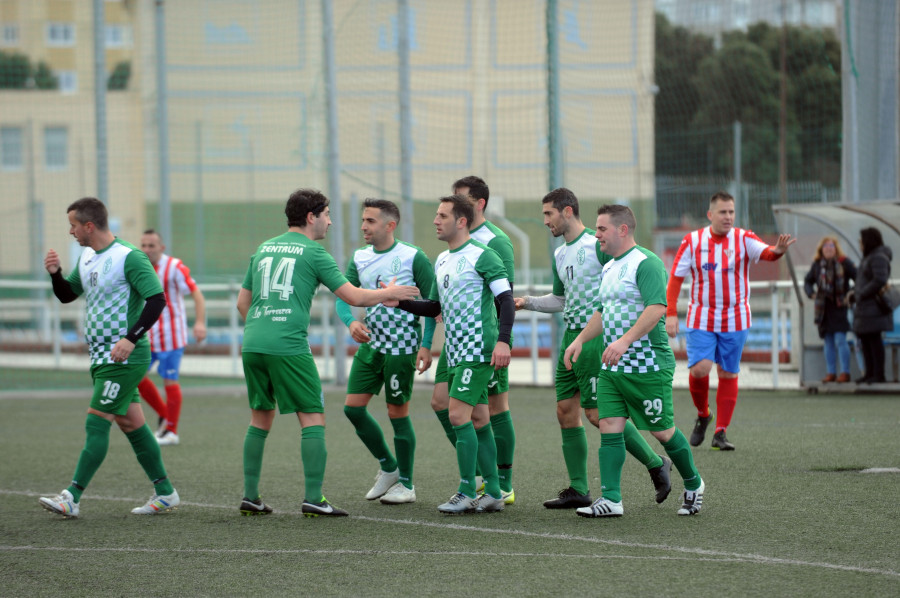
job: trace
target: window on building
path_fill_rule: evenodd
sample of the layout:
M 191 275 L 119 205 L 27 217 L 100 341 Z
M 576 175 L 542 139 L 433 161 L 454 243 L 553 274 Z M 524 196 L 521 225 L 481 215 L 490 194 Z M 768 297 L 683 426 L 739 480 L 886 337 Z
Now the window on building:
M 48 170 L 61 170 L 66 168 L 68 164 L 68 131 L 66 127 L 45 127 L 44 133 L 45 165 Z
M 4 170 L 20 170 L 23 166 L 23 129 L 20 127 L 0 127 L 0 167 Z
M 105 47 L 112 48 L 131 47 L 132 43 L 131 27 L 127 25 L 106 25 L 105 30 Z
M 70 23 L 51 22 L 46 24 L 46 38 L 48 46 L 73 46 L 75 43 L 75 26 Z
M 77 81 L 77 72 L 73 71 L 59 71 L 55 73 L 58 81 L 58 89 L 63 93 L 72 93 L 76 92 L 78 88 Z
M 16 24 L 3 23 L 0 27 L 0 46 L 7 47 L 11 47 L 18 46 L 20 41 L 19 26 Z

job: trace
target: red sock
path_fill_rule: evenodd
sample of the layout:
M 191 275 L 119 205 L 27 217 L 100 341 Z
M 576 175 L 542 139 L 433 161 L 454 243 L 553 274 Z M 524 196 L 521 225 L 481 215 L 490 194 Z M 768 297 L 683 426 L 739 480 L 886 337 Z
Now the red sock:
M 735 407 L 738 395 L 738 377 L 733 378 L 719 378 L 718 388 L 716 398 L 717 410 L 716 431 L 724 430 L 730 424 Z
M 138 385 L 139 393 L 141 397 L 159 416 L 165 419 L 167 416 L 167 408 L 160 395 L 156 386 L 149 378 L 145 377 Z
M 182 400 L 182 396 L 180 386 L 177 382 L 173 384 L 165 385 L 165 389 L 167 397 L 167 429 L 177 434 L 177 427 L 180 415 Z
M 698 417 L 707 417 L 710 415 L 709 408 L 709 375 L 702 378 L 697 378 L 693 376 L 689 375 L 689 388 L 692 399 L 698 413 Z

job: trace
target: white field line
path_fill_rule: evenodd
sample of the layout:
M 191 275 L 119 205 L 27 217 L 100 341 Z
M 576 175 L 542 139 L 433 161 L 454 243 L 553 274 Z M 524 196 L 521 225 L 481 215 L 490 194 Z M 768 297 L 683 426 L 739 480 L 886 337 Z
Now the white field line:
M 900 572 L 896 571 L 783 558 L 676 546 L 638 543 L 564 534 L 539 533 L 513 529 L 477 527 L 470 525 L 360 516 L 350 516 L 349 519 L 396 525 L 405 525 L 493 534 L 501 534 L 591 544 L 599 544 L 625 548 L 634 548 L 682 554 L 691 556 L 668 556 L 590 555 L 546 553 L 446 551 L 395 551 L 338 549 L 328 550 L 294 549 L 290 550 L 242 549 L 158 549 L 138 547 L 112 548 L 84 548 L 16 546 L 0 545 L 0 552 L 21 550 L 50 551 L 167 553 L 167 552 L 229 554 L 331 554 L 390 555 L 428 555 L 441 556 L 448 555 L 530 557 L 596 558 L 690 560 L 755 563 L 766 565 L 787 565 L 890 576 L 900 578 Z M 188 502 L 182 502 L 180 506 L 235 510 L 235 506 Z M 102 500 L 120 502 L 139 503 L 143 500 L 136 498 L 91 496 L 91 500 Z M 15 491 L 0 489 L 0 495 L 32 496 L 37 497 L 48 494 L 29 491 Z M 278 514 L 302 515 L 299 510 L 279 510 Z M 475 515 L 482 522 L 490 517 Z

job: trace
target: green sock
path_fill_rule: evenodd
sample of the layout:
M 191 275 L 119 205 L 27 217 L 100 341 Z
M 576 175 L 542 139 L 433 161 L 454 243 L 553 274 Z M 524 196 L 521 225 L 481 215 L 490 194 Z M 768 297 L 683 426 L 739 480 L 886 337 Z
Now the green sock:
M 146 423 L 141 427 L 125 434 L 130 443 L 138 460 L 148 477 L 154 485 L 156 494 L 162 496 L 174 493 L 174 488 L 168 477 L 163 463 L 159 444 L 149 427 Z
M 410 417 L 407 416 L 402 418 L 390 419 L 394 432 L 394 444 L 397 456 L 396 458 L 400 475 L 399 480 L 406 488 L 413 488 L 413 477 L 414 461 L 416 445 L 416 438 Z
M 78 461 L 71 485 L 67 488 L 72 495 L 76 503 L 80 501 L 81 495 L 104 460 L 108 451 L 110 432 L 112 422 L 89 412 L 86 418 L 85 424 L 86 436 L 85 443 Z
M 266 440 L 269 431 L 249 425 L 245 437 L 243 451 L 244 497 L 254 501 L 259 498 L 259 484 Z
M 450 421 L 449 413 L 449 409 L 445 409 L 434 412 L 442 426 L 448 439 L 455 448 L 457 438 L 453 427 Z
M 501 491 L 512 492 L 513 460 L 516 440 L 515 433 L 510 411 L 506 411 L 489 417 L 496 446 L 496 460 L 499 476 Z
M 455 444 L 460 478 L 458 491 L 471 498 L 476 498 L 475 479 L 475 469 L 479 448 L 478 436 L 471 421 L 459 426 L 452 427 L 456 440 Z
M 327 458 L 327 453 L 325 441 L 325 426 L 309 426 L 302 429 L 301 446 L 301 456 L 304 468 L 305 490 L 305 500 L 312 503 L 319 503 L 323 498 L 322 488 Z
M 646 467 L 650 469 L 661 466 L 663 463 L 662 458 L 654 452 L 645 439 L 634 425 L 629 418 L 625 424 L 624 435 L 626 451 L 634 457 Z
M 490 423 L 475 431 L 478 442 L 478 449 L 477 460 L 480 466 L 485 485 L 485 492 L 496 499 L 502 497 L 497 465 L 497 455 L 496 438 L 493 433 L 492 426 Z
M 601 434 L 601 445 L 598 451 L 599 455 L 601 479 L 602 497 L 615 502 L 621 502 L 621 475 L 626 456 L 624 433 L 612 433 L 610 434 Z
M 693 459 L 691 450 L 687 440 L 681 431 L 676 428 L 675 432 L 668 442 L 661 443 L 663 447 L 684 480 L 684 487 L 688 490 L 697 490 L 700 486 L 701 482 L 701 478 L 698 471 L 695 466 Z
M 382 471 L 391 472 L 397 470 L 397 463 L 388 446 L 381 427 L 368 411 L 366 407 L 358 407 L 344 406 L 344 413 L 355 428 L 357 435 L 369 451 L 379 462 Z
M 562 440 L 562 449 L 571 487 L 581 494 L 587 494 L 589 490 L 589 484 L 587 474 L 588 445 L 585 428 L 581 426 L 574 428 L 561 428 Z

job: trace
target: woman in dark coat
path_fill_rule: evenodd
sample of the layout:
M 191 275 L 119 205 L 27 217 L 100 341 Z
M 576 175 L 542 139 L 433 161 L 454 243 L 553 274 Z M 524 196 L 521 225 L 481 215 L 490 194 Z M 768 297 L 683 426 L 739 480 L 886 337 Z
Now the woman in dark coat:
M 841 383 L 850 382 L 850 352 L 846 337 L 851 328 L 848 317 L 847 296 L 850 289 L 850 281 L 856 279 L 856 268 L 853 262 L 845 256 L 836 238 L 824 237 L 819 243 L 812 265 L 804 280 L 804 286 L 807 296 L 814 300 L 815 321 L 818 327 L 819 336 L 824 339 L 824 350 L 827 373 L 822 383 L 836 382 Z M 840 361 L 840 370 L 837 366 L 838 356 Z
M 865 375 L 856 382 L 861 383 L 876 383 L 885 382 L 885 352 L 881 333 L 894 329 L 892 311 L 886 311 L 876 297 L 879 292 L 889 280 L 891 271 L 892 250 L 884 244 L 880 231 L 873 227 L 860 230 L 860 242 L 863 256 L 858 269 L 854 296 L 855 300 L 853 330 L 860 341 L 865 362 Z

